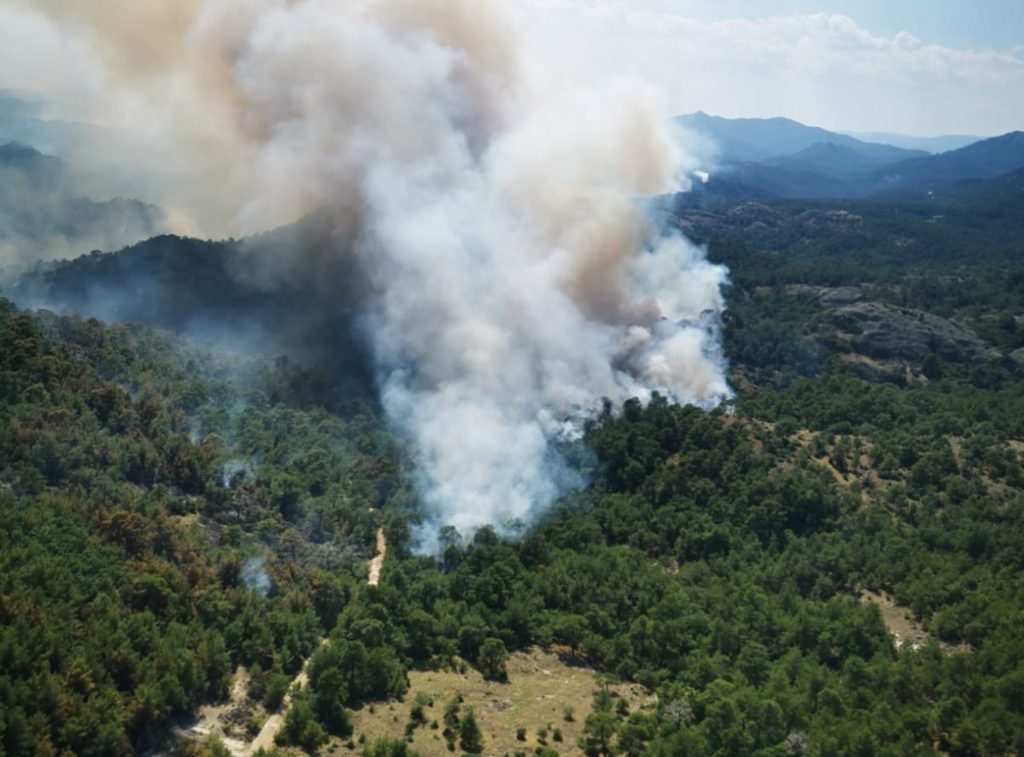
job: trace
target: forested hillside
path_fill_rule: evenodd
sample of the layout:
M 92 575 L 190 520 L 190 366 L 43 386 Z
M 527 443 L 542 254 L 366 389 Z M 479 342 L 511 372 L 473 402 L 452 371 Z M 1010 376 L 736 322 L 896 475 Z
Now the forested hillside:
M 302 370 L 251 361 L 220 362 L 171 338 L 136 328 L 108 328 L 93 320 L 28 317 L 3 300 L 0 312 L 0 645 L 0 752 L 11 755 L 57 753 L 128 754 L 163 742 L 171 722 L 203 701 L 225 697 L 236 665 L 248 665 L 257 691 L 276 674 L 294 673 L 349 600 L 379 518 L 368 510 L 400 495 L 400 458 L 369 410 L 357 405 L 320 408 L 307 399 L 317 391 Z
M 499 701 L 509 652 L 543 647 L 608 679 L 639 684 L 647 698 L 634 705 L 600 687 L 586 711 L 577 712 L 580 743 L 556 741 L 550 723 L 521 722 L 523 752 L 601 755 L 1003 755 L 1024 752 L 1024 401 L 1021 249 L 1013 216 L 974 225 L 970 206 L 951 207 L 940 221 L 930 209 L 775 204 L 678 211 L 676 219 L 733 269 L 725 336 L 737 398 L 712 412 L 655 401 L 610 406 L 590 423 L 576 463 L 590 483 L 513 541 L 484 528 L 467 540 L 446 529 L 440 556 L 413 556 L 410 533 L 420 514 L 406 452 L 370 407 L 335 392 L 331 378 L 288 359 L 247 358 L 198 348 L 167 334 L 3 306 L 0 317 L 0 754 L 128 754 L 170 745 L 197 705 L 226 700 L 237 671 L 245 671 L 250 715 L 237 729 L 251 738 L 308 657 L 308 687 L 294 690 L 278 743 L 339 753 L 404 754 L 407 745 L 354 729 L 352 710 L 409 713 L 409 740 L 425 729 L 438 751 L 492 752 L 473 715 Z M 410 671 L 459 669 L 469 663 L 494 683 L 493 699 L 428 703 L 410 687 Z M 366 585 L 366 565 L 381 526 L 389 546 L 379 586 Z M 222 743 L 178 738 L 181 752 L 224 753 Z M 446 708 L 440 723 L 423 714 Z

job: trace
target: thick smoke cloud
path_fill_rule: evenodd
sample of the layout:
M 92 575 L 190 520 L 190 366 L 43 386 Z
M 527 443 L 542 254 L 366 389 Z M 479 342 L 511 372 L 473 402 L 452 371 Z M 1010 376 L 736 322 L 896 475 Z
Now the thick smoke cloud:
M 159 132 L 194 171 L 196 193 L 179 192 L 172 204 L 200 227 L 211 219 L 234 232 L 257 232 L 327 207 L 336 226 L 332 246 L 276 259 L 254 255 L 252 277 L 323 277 L 341 257 L 359 272 L 362 327 L 374 353 L 383 406 L 417 449 L 422 492 L 434 525 L 453 524 L 462 532 L 531 518 L 574 482 L 552 446 L 578 433 L 579 422 L 608 398 L 615 402 L 659 392 L 674 400 L 710 406 L 728 395 L 716 328 L 726 273 L 679 235 L 661 235 L 647 220 L 640 198 L 677 190 L 688 169 L 658 91 L 630 78 L 568 87 L 557 74 L 557 51 L 530 46 L 514 5 L 494 0 L 210 0 L 204 4 L 183 3 L 167 18 L 166 3 L 123 2 L 130 23 L 107 24 L 115 9 L 62 1 L 45 9 L 93 40 L 119 92 L 138 109 L 158 82 L 166 115 Z M 152 29 L 152 54 L 139 63 L 138 28 Z

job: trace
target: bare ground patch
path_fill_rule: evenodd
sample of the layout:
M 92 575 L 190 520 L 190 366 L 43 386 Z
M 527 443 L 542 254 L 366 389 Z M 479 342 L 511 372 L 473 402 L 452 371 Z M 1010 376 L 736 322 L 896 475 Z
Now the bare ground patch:
M 306 686 L 308 682 L 308 667 L 313 655 L 311 654 L 304 662 L 299 672 L 293 680 L 279 710 L 269 716 L 252 742 L 245 747 L 244 755 L 253 755 L 262 749 L 269 752 L 275 748 L 275 739 L 283 727 L 286 714 L 291 703 L 291 693 Z M 318 647 L 326 644 L 330 641 L 322 637 L 319 642 Z
M 249 676 L 245 667 L 239 667 L 235 674 L 228 701 L 212 705 L 204 705 L 197 710 L 195 721 L 185 728 L 176 729 L 177 734 L 190 740 L 203 741 L 211 737 L 219 738 L 232 755 L 239 757 L 246 754 L 248 749 L 246 725 L 253 715 L 256 705 L 248 697 Z
M 913 618 L 912 611 L 908 608 L 900 606 L 885 592 L 873 592 L 862 588 L 859 594 L 860 601 L 864 604 L 873 604 L 879 608 L 886 628 L 893 637 L 897 650 L 903 646 L 908 645 L 915 650 L 930 642 L 931 637 Z
M 477 670 L 469 669 L 464 673 L 453 671 L 410 671 L 410 691 L 403 702 L 379 703 L 354 712 L 355 738 L 365 737 L 367 744 L 380 737 L 403 738 L 413 701 L 420 692 L 433 702 L 425 709 L 427 724 L 416 729 L 411 747 L 426 757 L 450 756 L 442 735 L 444 706 L 459 693 L 465 699 L 461 708 L 473 707 L 484 737 L 485 755 L 502 755 L 522 751 L 530 753 L 540 744 L 537 730 L 550 727 L 545 743 L 563 755 L 583 755 L 576 743 L 582 732 L 583 722 L 591 710 L 593 695 L 602 685 L 593 669 L 569 663 L 566 657 L 553 652 L 536 649 L 528 653 L 512 653 L 507 665 L 508 683 L 487 682 Z M 633 684 L 609 685 L 610 691 L 627 701 L 631 711 L 656 705 L 641 686 Z M 332 742 L 330 753 L 350 755 L 351 751 L 340 742 Z M 573 722 L 567 722 L 563 716 L 566 706 L 574 711 Z M 526 728 L 526 741 L 517 740 L 517 728 Z M 554 740 L 555 728 L 560 730 L 562 741 Z M 438 723 L 437 729 L 430 727 L 433 720 Z
M 933 641 L 933 637 L 913 619 L 912 611 L 906 607 L 898 605 L 892 597 L 883 591 L 878 593 L 861 588 L 858 597 L 863 604 L 873 604 L 880 609 L 883 621 L 894 639 L 897 649 L 907 646 L 914 650 Z M 971 651 L 971 647 L 966 644 L 953 645 L 939 641 L 939 647 L 947 654 L 958 654 Z
M 376 553 L 369 563 L 368 581 L 368 585 L 373 586 L 379 585 L 380 577 L 387 549 L 387 542 L 384 529 L 379 527 L 376 533 Z

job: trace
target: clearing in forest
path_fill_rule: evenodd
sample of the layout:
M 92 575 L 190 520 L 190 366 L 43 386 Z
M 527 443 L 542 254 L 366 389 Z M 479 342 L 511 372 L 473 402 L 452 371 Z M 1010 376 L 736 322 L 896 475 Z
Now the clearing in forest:
M 860 601 L 865 604 L 873 604 L 879 608 L 885 626 L 894 639 L 895 646 L 899 649 L 904 645 L 908 645 L 915 650 L 928 643 L 931 637 L 912 617 L 912 612 L 909 608 L 900 606 L 885 592 L 876 593 L 862 588 L 860 595 Z
M 355 738 L 365 737 L 366 743 L 385 736 L 402 739 L 417 694 L 424 694 L 434 704 L 425 708 L 426 724 L 416 729 L 411 747 L 425 757 L 450 756 L 443 735 L 445 705 L 458 694 L 463 696 L 462 712 L 472 706 L 483 734 L 485 755 L 501 755 L 524 751 L 531 754 L 539 744 L 538 729 L 548 728 L 545 743 L 563 756 L 584 754 L 577 745 L 586 716 L 591 712 L 593 695 L 603 686 L 594 670 L 566 662 L 567 656 L 535 649 L 528 653 L 512 653 L 507 663 L 508 683 L 486 681 L 474 668 L 462 673 L 454 671 L 409 671 L 410 689 L 404 701 L 367 705 L 354 713 Z M 609 692 L 628 703 L 630 711 L 655 706 L 656 702 L 641 686 L 633 684 L 609 685 Z M 353 752 L 336 740 L 329 752 L 343 756 Z M 517 728 L 526 728 L 526 741 L 517 740 Z M 565 721 L 566 707 L 573 710 L 572 721 Z M 559 729 L 562 741 L 555 741 L 553 729 Z M 357 743 L 356 750 L 360 754 L 364 746 Z M 434 720 L 438 725 L 436 729 L 430 726 Z

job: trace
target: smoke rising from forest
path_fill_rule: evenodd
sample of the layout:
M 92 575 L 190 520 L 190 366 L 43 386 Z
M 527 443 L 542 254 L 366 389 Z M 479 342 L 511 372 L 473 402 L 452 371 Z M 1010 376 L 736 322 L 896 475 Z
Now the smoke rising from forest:
M 374 357 L 383 406 L 417 451 L 421 488 L 433 525 L 452 524 L 462 532 L 531 518 L 574 483 L 552 445 L 578 434 L 580 422 L 608 398 L 615 402 L 659 392 L 674 400 L 710 406 L 728 395 L 717 326 L 727 272 L 678 234 L 663 234 L 649 223 L 639 198 L 677 190 L 689 170 L 659 92 L 640 81 L 566 82 L 558 75 L 560 50 L 531 43 L 520 6 L 498 0 L 250 0 L 81 2 L 39 0 L 22 4 L 47 16 L 97 56 L 87 70 L 104 72 L 93 103 L 108 123 L 148 124 L 146 138 L 168 162 L 157 170 L 160 201 L 184 231 L 239 234 L 263 231 L 326 207 L 335 226 L 329 246 L 253 258 L 253 278 L 304 277 L 330 288 L 332 272 L 357 270 L 362 329 Z

